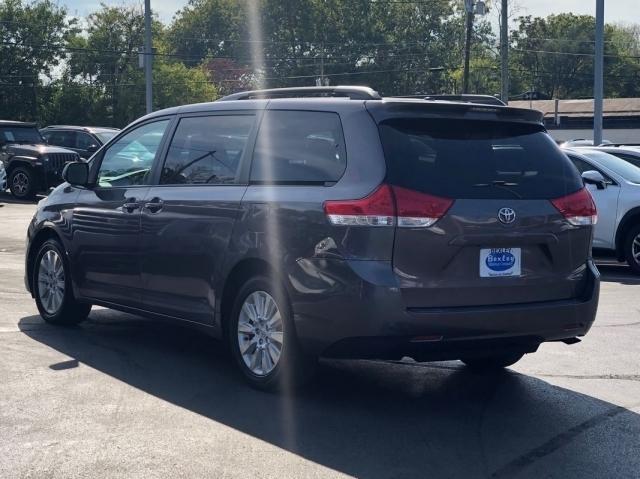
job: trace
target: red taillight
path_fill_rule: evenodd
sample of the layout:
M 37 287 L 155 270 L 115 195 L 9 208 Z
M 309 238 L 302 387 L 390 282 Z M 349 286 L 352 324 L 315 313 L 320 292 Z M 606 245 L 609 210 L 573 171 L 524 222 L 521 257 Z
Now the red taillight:
M 453 203 L 453 200 L 434 196 L 395 186 L 392 187 L 396 202 L 398 227 L 428 227 L 432 225 L 439 219 L 445 215 Z
M 595 225 L 597 221 L 597 211 L 592 197 L 586 188 L 584 188 L 576 192 L 566 196 L 552 200 L 551 201 L 558 211 L 572 224 L 577 226 L 582 225 Z
M 400 227 L 428 227 L 432 225 L 446 213 L 453 203 L 453 200 L 441 198 L 395 186 L 391 186 L 383 184 L 371 194 L 363 199 L 353 200 L 325 201 L 324 210 L 332 224 L 348 226 L 392 226 L 396 224 Z
M 327 201 L 324 204 L 324 210 L 331 223 L 336 225 L 353 226 L 393 226 L 395 223 L 395 206 L 391 188 L 387 185 L 382 185 L 367 197 L 356 200 L 349 200 Z

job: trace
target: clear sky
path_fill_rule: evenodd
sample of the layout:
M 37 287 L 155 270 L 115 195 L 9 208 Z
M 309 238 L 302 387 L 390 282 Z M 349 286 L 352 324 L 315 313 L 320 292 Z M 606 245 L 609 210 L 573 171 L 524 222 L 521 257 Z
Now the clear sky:
M 545 16 L 552 13 L 573 12 L 577 14 L 595 14 L 595 6 L 596 0 L 516 0 L 516 4 L 519 5 L 518 14 L 523 15 Z M 640 23 L 640 0 L 605 0 L 605 14 L 607 22 Z M 151 0 L 152 9 L 156 11 L 164 22 L 170 21 L 176 11 L 186 4 L 188 0 Z M 100 7 L 101 0 L 59 0 L 60 4 L 67 7 L 71 15 L 84 16 Z M 119 0 L 102 0 L 102 3 L 110 5 L 142 5 L 143 1 Z

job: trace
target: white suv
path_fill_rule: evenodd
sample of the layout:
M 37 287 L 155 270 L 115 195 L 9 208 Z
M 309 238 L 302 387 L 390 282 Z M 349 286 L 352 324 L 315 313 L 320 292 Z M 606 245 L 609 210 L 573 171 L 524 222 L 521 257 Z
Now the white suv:
M 595 201 L 598 213 L 598 221 L 594 231 L 593 249 L 612 254 L 619 260 L 627 262 L 634 272 L 640 275 L 640 168 L 618 157 L 598 149 L 577 148 L 564 150 L 581 173 Z

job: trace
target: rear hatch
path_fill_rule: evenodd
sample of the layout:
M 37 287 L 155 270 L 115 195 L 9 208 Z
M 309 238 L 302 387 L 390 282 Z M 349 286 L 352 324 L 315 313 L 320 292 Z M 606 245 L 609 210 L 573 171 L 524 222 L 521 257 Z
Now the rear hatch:
M 465 114 L 435 117 L 416 115 L 415 109 L 405 118 L 399 110 L 387 118 L 377 118 L 387 164 L 387 183 L 394 191 L 398 216 L 393 255 L 393 266 L 399 280 L 406 308 L 464 307 L 517 304 L 570 299 L 580 296 L 586 282 L 586 260 L 590 255 L 592 224 L 595 219 L 595 208 L 576 170 L 538 122 L 505 120 L 489 111 L 486 116 L 476 110 L 468 118 Z M 430 205 L 434 215 L 420 214 L 421 205 Z M 421 223 L 414 216 L 436 216 L 431 222 Z

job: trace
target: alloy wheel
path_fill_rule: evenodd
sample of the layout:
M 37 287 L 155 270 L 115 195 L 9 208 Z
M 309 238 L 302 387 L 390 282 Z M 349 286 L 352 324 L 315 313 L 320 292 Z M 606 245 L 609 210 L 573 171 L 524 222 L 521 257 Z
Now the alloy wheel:
M 640 234 L 639 234 L 633 238 L 631 249 L 632 249 L 632 254 L 634 261 L 638 264 L 640 264 Z
M 12 183 L 12 190 L 17 194 L 21 196 L 26 194 L 28 190 L 29 184 L 29 179 L 26 174 L 22 172 L 18 172 L 13 176 Z
M 45 252 L 40 261 L 38 272 L 38 294 L 41 303 L 46 312 L 53 315 L 59 311 L 63 303 L 65 288 L 65 279 L 63 263 L 58 253 L 51 249 Z
M 254 291 L 245 299 L 240 311 L 238 320 L 237 335 L 240 353 L 245 364 L 254 375 L 261 376 L 266 376 L 274 370 L 280 359 L 282 352 L 284 337 L 282 316 L 275 300 L 270 294 L 264 291 Z

